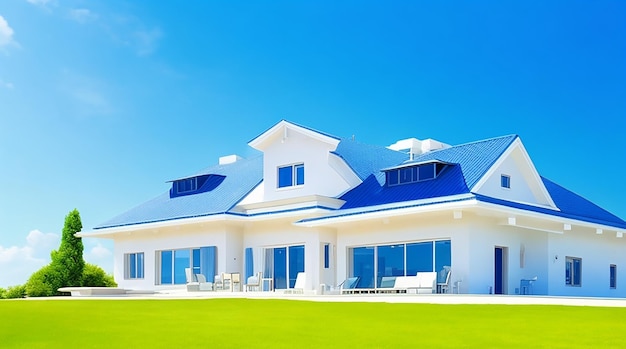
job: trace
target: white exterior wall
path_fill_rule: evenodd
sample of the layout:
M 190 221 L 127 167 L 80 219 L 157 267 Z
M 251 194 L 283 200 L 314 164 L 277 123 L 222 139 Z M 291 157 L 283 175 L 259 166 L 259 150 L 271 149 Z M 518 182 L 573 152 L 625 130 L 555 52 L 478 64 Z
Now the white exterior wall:
M 207 246 L 217 246 L 216 272 L 243 272 L 243 267 L 242 235 L 240 231 L 222 226 L 218 227 L 212 227 L 195 225 L 164 229 L 157 232 L 134 232 L 127 235 L 120 235 L 115 239 L 114 262 L 114 277 L 119 287 L 125 288 L 146 290 L 160 288 L 184 287 L 184 285 L 156 285 L 156 251 L 192 248 Z M 144 252 L 144 279 L 124 279 L 124 255 L 128 253 L 139 253 Z
M 464 279 L 465 288 L 464 292 L 476 294 L 487 294 L 490 289 L 495 291 L 495 247 L 502 247 L 506 249 L 503 293 L 508 294 L 516 294 L 519 289 L 521 279 L 538 278 L 533 287 L 533 294 L 547 294 L 548 272 L 546 264 L 547 256 L 547 233 L 502 225 L 498 225 L 494 220 L 483 218 L 473 218 L 468 224 L 469 239 L 467 247 L 470 261 L 470 266 L 467 279 Z
M 451 240 L 451 259 L 452 269 L 451 282 L 462 279 L 466 280 L 469 274 L 468 263 L 469 257 L 466 243 L 468 234 L 467 226 L 463 224 L 463 220 L 453 220 L 451 211 L 435 215 L 373 220 L 339 228 L 337 234 L 337 281 L 341 282 L 351 275 L 348 269 L 349 255 L 350 248 L 355 247 L 378 245 L 386 245 L 396 243 L 404 243 L 435 240 Z M 462 285 L 462 290 L 466 286 Z
M 549 254 L 546 260 L 549 270 L 549 289 L 551 295 L 568 296 L 587 296 L 592 295 L 606 297 L 626 297 L 626 255 L 624 247 L 624 238 L 616 238 L 615 232 L 605 232 L 601 235 L 596 234 L 595 229 L 579 227 L 575 227 L 570 231 L 566 231 L 561 235 L 552 233 L 549 237 Z M 565 285 L 565 261 L 567 256 L 582 258 L 582 270 L 581 287 Z M 617 268 L 617 289 L 609 289 L 609 264 L 615 264 Z
M 263 271 L 263 251 L 265 248 L 284 247 L 299 245 L 304 245 L 304 270 L 306 274 L 305 290 L 316 290 L 319 286 L 319 284 L 329 280 L 328 272 L 320 275 L 322 259 L 320 262 L 320 255 L 323 259 L 323 250 L 321 250 L 321 242 L 327 241 L 332 243 L 334 241 L 333 234 L 321 229 L 316 229 L 304 228 L 293 226 L 289 221 L 282 224 L 258 223 L 252 225 L 245 231 L 242 250 L 249 247 L 253 248 L 254 264 L 254 273 Z
M 330 151 L 333 151 L 335 147 L 296 132 L 290 132 L 289 137 L 282 142 L 278 141 L 271 144 L 264 151 L 264 183 L 264 201 L 269 201 L 311 195 L 317 195 L 335 197 L 342 193 L 350 188 L 348 183 L 329 163 Z M 300 163 L 304 163 L 304 185 L 282 188 L 277 188 L 278 181 L 277 177 L 278 167 Z

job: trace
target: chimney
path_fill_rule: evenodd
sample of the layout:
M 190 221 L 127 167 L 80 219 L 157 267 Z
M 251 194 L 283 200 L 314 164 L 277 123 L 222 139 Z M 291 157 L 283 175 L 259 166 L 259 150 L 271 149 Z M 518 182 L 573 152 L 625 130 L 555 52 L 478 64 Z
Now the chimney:
M 414 157 L 425 153 L 431 151 L 440 149 L 449 148 L 450 145 L 431 139 L 421 140 L 414 138 L 410 138 L 408 139 L 400 140 L 393 144 L 388 147 L 390 149 L 402 152 L 409 154 L 409 159 L 414 161 Z
M 228 156 L 223 156 L 219 158 L 219 165 L 223 165 L 230 164 L 234 163 L 242 159 L 240 156 L 236 155 L 226 155 Z

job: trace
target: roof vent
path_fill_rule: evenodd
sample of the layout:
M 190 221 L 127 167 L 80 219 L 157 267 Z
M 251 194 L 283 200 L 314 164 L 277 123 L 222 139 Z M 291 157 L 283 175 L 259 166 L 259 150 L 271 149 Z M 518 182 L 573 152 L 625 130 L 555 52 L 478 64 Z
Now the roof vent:
M 229 155 L 227 156 L 223 156 L 219 158 L 219 165 L 225 165 L 234 163 L 242 159 L 240 156 L 236 155 Z
M 400 140 L 393 144 L 388 147 L 390 149 L 403 152 L 408 153 L 410 157 L 410 160 L 413 160 L 415 156 L 417 156 L 433 150 L 448 148 L 450 147 L 450 145 L 431 139 L 421 140 L 414 138 L 410 138 L 408 139 Z

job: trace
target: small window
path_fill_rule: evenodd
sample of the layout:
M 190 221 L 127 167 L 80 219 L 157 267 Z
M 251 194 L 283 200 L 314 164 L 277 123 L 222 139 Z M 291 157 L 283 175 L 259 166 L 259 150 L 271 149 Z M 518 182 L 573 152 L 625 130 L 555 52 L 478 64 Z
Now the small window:
M 390 186 L 397 185 L 399 182 L 399 171 L 395 170 L 391 171 L 388 171 L 387 174 L 387 184 Z
M 566 257 L 565 266 L 565 281 L 566 285 L 571 286 L 581 286 L 582 272 L 582 259 L 574 257 Z
M 419 167 L 419 181 L 421 181 L 435 178 L 435 164 L 428 164 Z
M 329 244 L 325 244 L 324 247 L 324 267 L 325 269 L 329 269 L 330 265 L 330 246 Z
M 124 255 L 124 279 L 144 279 L 144 252 L 140 253 L 130 253 Z
M 188 192 L 197 190 L 197 181 L 195 177 L 193 178 L 189 178 L 177 181 L 177 192 L 180 193 Z
M 413 168 L 404 168 L 399 170 L 400 179 L 400 183 L 408 183 L 413 181 Z
M 284 166 L 278 168 L 278 188 L 282 188 L 287 187 L 304 185 L 304 164 L 298 164 L 294 165 Z
M 510 184 L 511 186 L 510 180 L 510 176 L 506 175 L 501 175 L 501 187 L 504 188 L 510 189 Z
M 611 289 L 615 289 L 616 287 L 616 266 L 615 264 L 611 264 L 610 267 L 610 287 Z

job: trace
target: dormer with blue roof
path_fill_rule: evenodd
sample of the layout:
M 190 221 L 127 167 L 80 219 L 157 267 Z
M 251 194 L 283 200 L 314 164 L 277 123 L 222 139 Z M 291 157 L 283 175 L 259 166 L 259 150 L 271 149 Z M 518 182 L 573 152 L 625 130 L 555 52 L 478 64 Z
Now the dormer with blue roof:
M 357 280 L 355 292 L 382 292 L 396 281 L 403 286 L 419 273 L 451 273 L 450 284 L 431 291 L 455 291 L 461 293 L 531 294 L 626 297 L 626 287 L 620 284 L 626 259 L 624 238 L 625 221 L 567 189 L 541 176 L 518 135 L 509 135 L 458 145 L 450 145 L 431 139 L 403 139 L 389 146 L 364 144 L 349 138 L 341 138 L 287 121 L 282 120 L 247 143 L 259 153 L 249 158 L 229 156 L 201 171 L 170 180 L 168 191 L 113 218 L 80 236 L 107 238 L 115 241 L 115 279 L 121 287 L 141 289 L 189 288 L 200 274 L 217 285 L 223 273 L 238 272 L 245 279 L 260 274 L 266 283 L 260 290 L 281 292 L 294 288 L 298 273 L 306 274 L 305 292 L 321 293 L 346 279 Z

